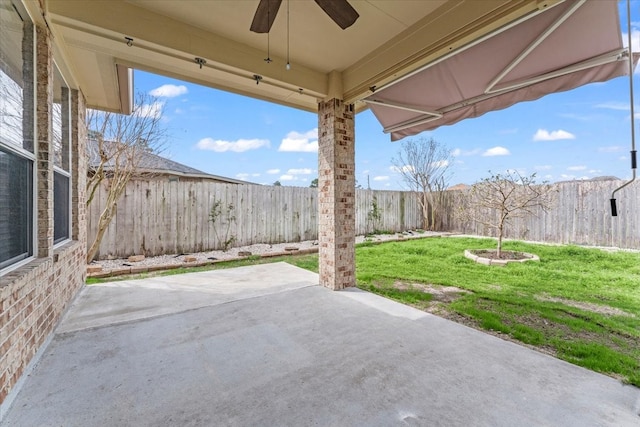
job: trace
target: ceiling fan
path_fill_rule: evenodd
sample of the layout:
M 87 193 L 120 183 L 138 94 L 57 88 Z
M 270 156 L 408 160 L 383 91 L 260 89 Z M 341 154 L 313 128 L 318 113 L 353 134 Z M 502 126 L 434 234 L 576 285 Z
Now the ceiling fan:
M 349 4 L 347 0 L 314 0 L 334 22 L 343 29 L 348 28 L 358 19 L 359 15 L 355 9 Z M 269 33 L 281 4 L 283 0 L 260 0 L 250 28 L 251 31 L 258 33 Z

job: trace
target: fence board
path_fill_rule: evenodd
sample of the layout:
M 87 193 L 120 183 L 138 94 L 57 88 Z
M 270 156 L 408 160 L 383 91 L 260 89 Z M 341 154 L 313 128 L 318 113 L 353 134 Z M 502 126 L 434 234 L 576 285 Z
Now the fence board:
M 609 201 L 613 189 L 621 185 L 623 181 L 574 181 L 554 185 L 558 191 L 555 205 L 547 214 L 540 212 L 538 216 L 515 220 L 505 228 L 505 237 L 555 243 L 566 243 L 599 246 L 610 246 L 634 249 L 640 249 L 640 234 L 637 229 L 640 218 L 638 211 L 638 200 L 640 196 L 640 186 L 632 185 L 617 193 L 618 205 L 618 217 L 611 217 Z M 486 230 L 478 224 L 464 222 L 456 215 L 452 214 L 448 219 L 449 229 L 471 234 L 495 236 L 494 230 Z M 450 192 L 448 199 L 455 200 L 458 207 L 463 204 L 464 192 Z M 478 211 L 476 215 L 496 216 L 496 212 Z
M 224 209 L 233 203 L 236 222 L 230 226 L 229 235 L 235 236 L 235 246 L 259 243 L 277 243 L 317 239 L 318 228 L 317 189 L 307 188 L 222 184 L 207 182 L 170 182 L 162 180 L 130 182 L 123 197 L 119 200 L 116 214 L 103 239 L 98 254 L 100 258 L 123 257 L 136 253 L 143 253 L 148 256 L 175 253 L 183 253 L 222 248 L 225 230 L 219 228 L 217 237 L 214 224 L 209 220 L 209 213 L 214 201 L 220 200 Z M 557 183 L 558 196 L 556 206 L 548 212 L 540 212 L 539 216 L 517 219 L 506 227 L 506 237 L 538 241 L 633 248 L 640 248 L 639 210 L 640 186 L 632 185 L 617 194 L 619 217 L 611 218 L 609 211 L 609 199 L 612 191 L 621 181 Z M 393 191 L 356 190 L 355 206 L 356 234 L 372 233 L 374 229 L 395 232 L 422 227 L 422 213 L 414 193 Z M 446 196 L 443 222 L 445 230 L 492 236 L 495 232 L 481 225 L 462 221 L 457 213 L 465 203 L 465 191 L 449 191 Z M 89 242 L 94 238 L 100 213 L 104 208 L 107 192 L 105 184 L 96 191 L 95 201 L 89 206 L 87 222 Z M 374 200 L 381 218 L 376 223 L 370 214 L 373 210 Z M 483 211 L 481 215 L 495 215 L 495 212 Z

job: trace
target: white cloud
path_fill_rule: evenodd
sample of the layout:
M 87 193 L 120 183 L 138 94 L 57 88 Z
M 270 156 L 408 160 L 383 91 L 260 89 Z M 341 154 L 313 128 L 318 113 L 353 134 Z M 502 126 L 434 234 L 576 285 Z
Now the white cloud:
M 565 174 L 561 174 L 560 177 L 561 179 L 566 180 L 586 180 L 590 178 L 587 176 L 581 176 L 579 177 L 575 175 Z
M 254 177 L 258 177 L 262 174 L 258 173 L 252 173 L 251 176 Z
M 534 166 L 534 170 L 542 171 L 543 170 L 551 170 L 552 168 L 552 166 L 550 165 L 537 165 L 539 166 Z
M 601 173 L 603 171 L 595 169 L 591 169 L 587 172 L 591 174 Z
M 287 174 L 280 176 L 280 181 L 291 181 L 296 179 L 295 176 Z
M 533 141 L 549 141 L 571 139 L 576 139 L 575 135 L 569 132 L 562 130 L 556 130 L 550 132 L 544 129 L 538 129 L 533 137 Z
M 600 152 L 618 152 L 623 151 L 624 148 L 620 146 L 606 146 L 602 147 L 599 147 L 598 150 Z
M 276 174 L 280 173 L 280 169 L 274 168 L 276 169 L 270 169 L 265 172 L 268 174 Z
M 258 149 L 264 147 L 269 147 L 269 140 L 261 139 L 240 139 L 236 141 L 213 140 L 212 138 L 203 138 L 196 145 L 197 148 L 204 150 L 210 150 L 216 152 L 225 152 L 229 151 L 238 152 L 244 152 L 250 150 Z
M 633 51 L 636 52 L 640 51 L 640 30 L 634 28 L 634 29 L 631 30 L 631 35 L 632 41 L 631 39 L 632 47 Z M 623 47 L 626 48 L 628 47 L 628 33 L 626 32 L 622 32 L 622 37 Z M 637 74 L 638 70 L 636 70 Z
M 309 175 L 313 173 L 312 169 L 308 168 L 303 168 L 299 169 L 289 169 L 287 172 L 288 175 Z
M 133 111 L 133 115 L 140 117 L 148 117 L 156 119 L 161 117 L 164 106 L 164 102 L 154 102 L 151 104 L 144 104 L 139 106 Z
M 466 150 L 462 150 L 458 148 L 454 149 L 451 153 L 453 157 L 463 156 L 469 156 L 476 155 L 481 153 L 481 149 Z
M 249 176 L 249 174 L 247 173 L 238 173 L 237 175 L 236 173 L 236 178 L 241 179 L 239 180 L 244 180 L 244 181 L 248 180 Z
M 560 117 L 574 120 L 583 121 L 591 121 L 598 118 L 598 116 L 596 115 L 583 115 L 572 113 L 562 113 L 557 115 Z
M 619 102 L 608 102 L 604 103 L 595 105 L 595 108 L 609 109 L 623 111 L 629 111 L 630 107 L 629 103 Z
M 500 146 L 496 146 L 485 151 L 485 152 L 481 155 L 486 157 L 497 156 L 504 156 L 509 155 L 511 154 L 509 150 L 505 148 Z
M 577 166 L 573 166 L 567 167 L 567 170 L 572 171 L 577 171 L 586 170 L 587 168 L 587 167 L 583 165 L 579 165 Z
M 290 131 L 282 141 L 277 151 L 288 152 L 318 152 L 318 128 L 313 129 L 303 133 L 299 133 L 295 131 Z
M 447 160 L 440 160 L 442 161 L 437 161 L 432 163 L 431 166 L 435 168 L 441 168 L 445 167 L 449 165 L 449 161 Z
M 401 167 L 398 167 L 394 165 L 389 167 L 389 170 L 395 173 L 399 173 L 403 172 L 405 173 L 414 171 L 414 167 L 411 165 L 405 165 Z
M 389 176 L 375 176 L 373 179 L 373 181 L 385 181 L 389 180 Z
M 179 96 L 187 93 L 188 91 L 187 87 L 183 85 L 178 85 L 180 86 L 170 84 L 166 84 L 161 86 L 150 91 L 149 94 L 156 97 L 164 97 L 171 98 Z

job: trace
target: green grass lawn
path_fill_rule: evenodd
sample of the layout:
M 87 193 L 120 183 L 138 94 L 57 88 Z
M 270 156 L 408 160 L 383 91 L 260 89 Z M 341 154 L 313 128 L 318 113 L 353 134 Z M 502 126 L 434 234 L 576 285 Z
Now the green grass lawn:
M 617 378 L 640 387 L 640 253 L 610 252 L 573 246 L 548 246 L 509 241 L 504 243 L 504 249 L 534 253 L 541 257 L 541 262 L 513 263 L 505 267 L 480 265 L 464 257 L 464 249 L 495 248 L 495 241 L 491 239 L 459 238 L 436 238 L 378 244 L 364 243 L 356 247 L 356 274 L 359 287 L 419 308 L 427 310 L 477 328 L 533 346 L 567 361 Z M 159 274 L 174 274 L 270 262 L 283 261 L 318 272 L 318 255 L 304 255 L 240 261 L 193 269 L 179 269 Z M 453 286 L 454 292 L 443 298 L 440 289 Z
M 457 238 L 441 238 L 358 246 L 356 253 L 356 274 L 359 287 L 411 304 L 415 298 L 415 289 L 424 289 L 424 284 L 456 287 L 471 292 L 461 292 L 454 301 L 438 303 L 440 312 L 452 314 L 473 326 L 507 335 L 516 340 L 542 349 L 572 363 L 619 378 L 640 387 L 640 253 L 612 252 L 573 246 L 553 246 L 506 242 L 503 249 L 534 253 L 540 256 L 541 262 L 514 263 L 504 267 L 482 265 L 465 258 L 462 252 L 466 249 L 494 248 L 496 242 L 491 239 Z

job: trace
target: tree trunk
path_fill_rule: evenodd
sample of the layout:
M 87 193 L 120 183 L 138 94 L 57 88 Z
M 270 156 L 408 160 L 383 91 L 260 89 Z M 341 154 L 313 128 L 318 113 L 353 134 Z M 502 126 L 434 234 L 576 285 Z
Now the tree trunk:
M 99 220 L 97 233 L 91 245 L 88 250 L 86 261 L 88 265 L 94 258 L 98 250 L 103 237 L 111 221 L 116 205 L 112 205 L 105 208 L 101 214 Z
M 423 228 L 427 230 L 430 230 L 430 224 L 428 210 L 428 202 L 426 199 L 426 194 L 422 193 L 420 196 L 420 204 L 422 209 L 423 221 Z

